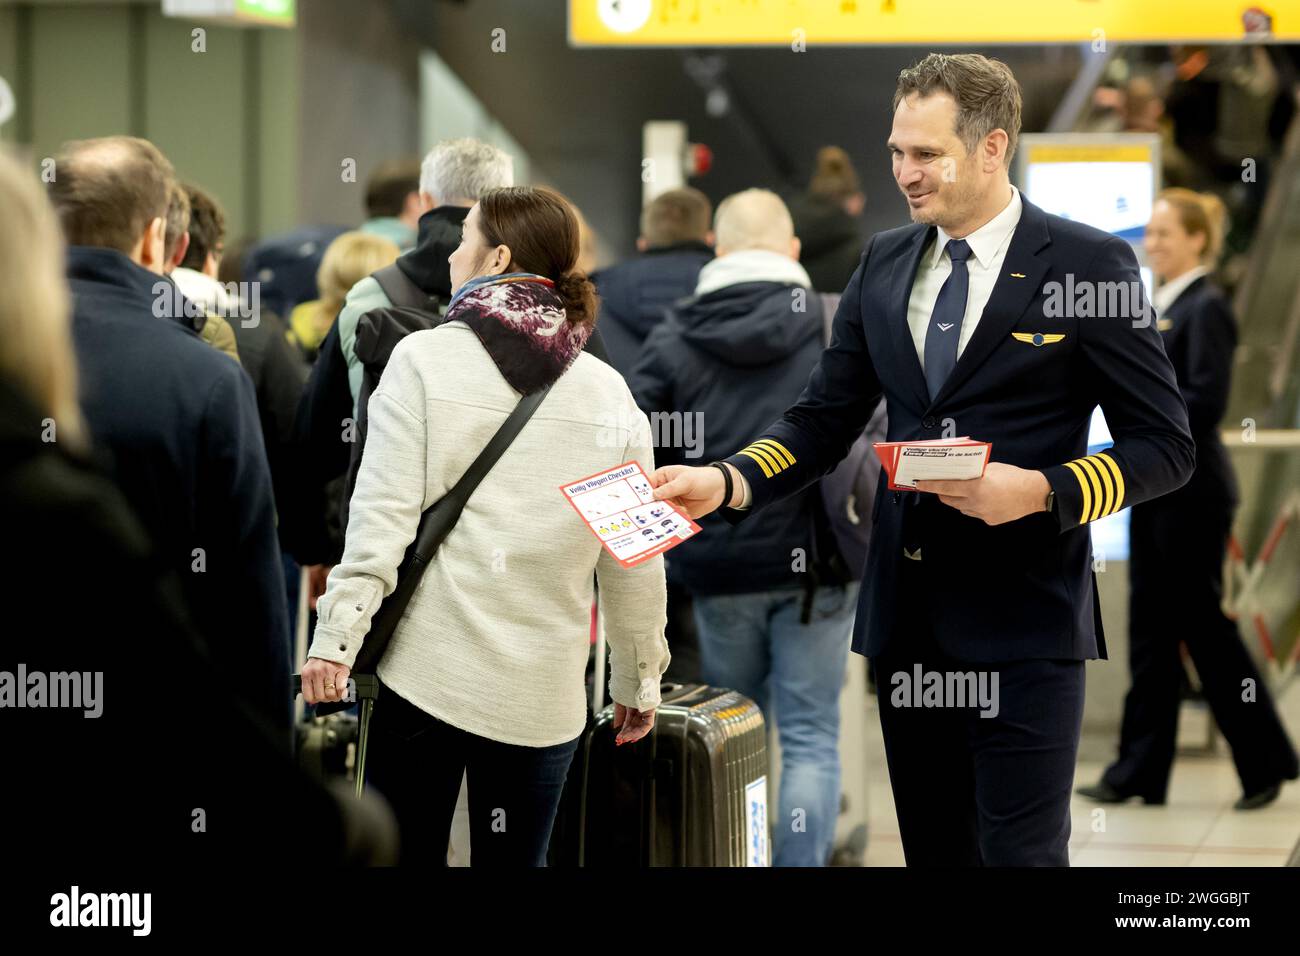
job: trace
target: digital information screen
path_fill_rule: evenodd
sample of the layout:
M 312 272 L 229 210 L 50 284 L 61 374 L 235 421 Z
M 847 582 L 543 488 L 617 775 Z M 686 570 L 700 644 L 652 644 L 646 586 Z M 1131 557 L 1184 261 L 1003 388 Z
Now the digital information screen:
M 1127 134 L 1072 134 L 1070 138 L 1041 134 L 1025 134 L 1021 142 L 1021 189 L 1035 204 L 1053 214 L 1092 225 L 1135 244 L 1140 244 L 1151 213 L 1157 187 L 1159 143 L 1152 137 L 1137 133 L 1136 142 L 1114 142 L 1127 138 Z M 1073 139 L 1074 135 L 1087 136 L 1087 142 Z
M 1145 260 L 1141 245 L 1160 182 L 1158 137 L 1147 134 L 1024 134 L 1017 151 L 1019 186 L 1028 200 L 1048 212 L 1104 230 L 1133 244 L 1140 264 Z M 1094 522 L 1090 525 L 1095 556 L 1109 560 L 1127 560 L 1129 553 L 1129 508 Z M 1100 407 L 1094 411 L 1088 441 L 1089 455 L 1111 446 L 1112 439 Z M 1140 272 L 1149 298 L 1152 293 L 1151 271 L 1143 265 Z

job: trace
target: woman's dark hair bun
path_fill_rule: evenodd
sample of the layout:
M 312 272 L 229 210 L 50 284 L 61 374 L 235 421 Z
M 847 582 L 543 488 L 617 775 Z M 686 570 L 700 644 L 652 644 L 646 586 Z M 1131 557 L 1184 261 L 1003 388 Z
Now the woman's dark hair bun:
M 597 316 L 598 300 L 595 287 L 586 274 L 580 271 L 575 270 L 566 273 L 555 279 L 555 290 L 563 301 L 568 322 L 579 324 L 593 324 Z
M 596 321 L 598 304 L 595 288 L 585 273 L 574 268 L 581 254 L 581 225 L 574 207 L 563 195 L 547 187 L 506 187 L 489 190 L 479 197 L 479 227 L 488 248 L 504 244 L 511 250 L 511 270 L 528 272 L 551 278 L 565 308 L 568 322 L 578 324 L 592 324 Z

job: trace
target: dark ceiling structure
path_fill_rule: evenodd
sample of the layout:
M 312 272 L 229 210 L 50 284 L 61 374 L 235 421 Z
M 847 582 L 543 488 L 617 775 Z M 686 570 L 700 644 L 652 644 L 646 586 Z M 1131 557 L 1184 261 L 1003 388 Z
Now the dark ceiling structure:
M 641 198 L 641 127 L 646 120 L 673 119 L 687 122 L 691 141 L 706 143 L 714 153 L 713 171 L 693 182 L 715 202 L 740 189 L 761 185 L 785 194 L 805 185 L 817 148 L 831 143 L 849 150 L 868 197 L 864 228 L 868 233 L 906 222 L 906 210 L 891 177 L 886 149 L 892 96 L 898 72 L 930 50 L 916 47 L 810 47 L 798 53 L 786 48 L 668 49 L 574 49 L 567 42 L 566 4 L 561 0 L 393 0 L 396 12 L 419 41 L 436 52 L 529 153 L 538 173 L 577 202 L 616 256 L 632 252 Z M 1073 47 L 1011 46 L 978 50 L 1007 61 L 1025 89 L 1024 130 L 1042 129 L 1078 70 L 1081 52 Z M 506 52 L 493 52 L 493 30 L 504 29 Z

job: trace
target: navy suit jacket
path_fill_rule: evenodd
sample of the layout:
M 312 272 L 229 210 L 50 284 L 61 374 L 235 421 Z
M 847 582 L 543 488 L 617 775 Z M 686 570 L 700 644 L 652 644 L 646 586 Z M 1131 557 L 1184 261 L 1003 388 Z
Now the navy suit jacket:
M 138 266 L 117 250 L 74 246 L 68 250 L 68 277 L 74 300 L 72 330 L 77 355 L 81 404 L 92 438 L 106 457 L 114 479 L 149 534 L 164 564 L 179 577 L 188 612 L 204 636 L 214 666 L 225 678 L 225 685 L 243 694 L 286 732 L 290 726 L 291 635 L 271 479 L 252 382 L 237 362 L 209 347 L 187 325 L 154 313 L 171 281 Z M 130 640 L 130 606 L 103 608 L 106 618 L 122 618 Z M 175 720 L 183 715 L 159 713 L 159 720 Z M 203 565 L 196 564 L 195 549 L 202 549 Z
M 943 651 L 964 661 L 993 662 L 1048 658 L 1078 660 L 1106 657 L 1087 522 L 1180 487 L 1193 471 L 1195 455 L 1186 412 L 1129 244 L 1097 229 L 1050 215 L 1026 200 L 987 307 L 951 375 L 934 400 L 930 399 L 907 320 L 908 301 L 923 251 L 937 230 L 917 223 L 878 234 L 870 240 L 834 317 L 832 339 L 797 403 L 752 444 L 726 460 L 744 475 L 752 490 L 751 509 L 723 513 L 737 522 L 823 477 L 844 457 L 884 393 L 891 441 L 968 436 L 991 443 L 991 460 L 1043 471 L 1056 495 L 1056 513 L 1040 512 L 994 527 L 918 492 L 890 492 L 882 477 L 873 507 L 873 532 L 853 636 L 853 650 L 874 657 L 890 642 L 900 613 L 928 623 Z M 920 550 L 926 595 L 924 606 L 899 607 L 895 599 L 904 548 Z M 1086 445 L 1091 413 L 1100 404 L 1114 438 L 1113 448 L 1089 457 Z
M 1189 425 L 1196 445 L 1196 470 L 1188 484 L 1159 503 L 1158 508 L 1184 508 L 1190 521 L 1210 508 L 1230 517 L 1240 498 L 1230 458 L 1218 430 L 1228 406 L 1237 332 L 1230 304 L 1222 290 L 1206 275 L 1193 281 L 1159 318 L 1157 324 L 1188 410 Z

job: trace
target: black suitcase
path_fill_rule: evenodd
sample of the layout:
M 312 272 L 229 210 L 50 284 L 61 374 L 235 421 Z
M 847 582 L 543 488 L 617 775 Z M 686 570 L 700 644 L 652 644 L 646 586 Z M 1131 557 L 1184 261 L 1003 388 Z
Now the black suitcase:
M 356 753 L 360 735 L 358 717 L 343 713 L 336 713 L 322 717 L 313 717 L 298 723 L 295 728 L 295 753 L 298 764 L 318 781 L 334 777 L 355 781 Z
M 700 685 L 664 684 L 653 730 L 640 742 L 618 746 L 614 743 L 613 706 L 604 708 L 585 731 L 571 767 L 552 839 L 550 863 L 557 866 L 770 866 L 767 802 L 767 758 L 765 722 L 757 704 L 737 692 Z

